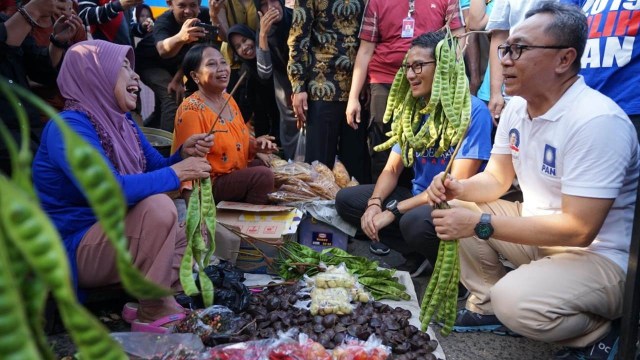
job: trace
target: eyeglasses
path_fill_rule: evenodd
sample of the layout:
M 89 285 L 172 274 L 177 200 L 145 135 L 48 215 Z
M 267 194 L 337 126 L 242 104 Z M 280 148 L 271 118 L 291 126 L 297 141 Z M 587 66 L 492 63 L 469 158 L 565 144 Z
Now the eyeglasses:
M 560 45 L 552 46 L 541 46 L 518 44 L 503 44 L 498 46 L 498 57 L 501 61 L 508 53 L 513 61 L 518 60 L 521 56 L 523 50 L 534 49 L 566 49 L 571 47 L 569 46 L 558 46 Z
M 406 64 L 408 63 L 402 64 L 405 70 L 405 74 L 410 68 L 416 75 L 421 73 L 422 71 L 422 67 L 429 64 L 436 63 L 435 59 L 434 61 L 418 62 L 416 62 L 412 64 Z

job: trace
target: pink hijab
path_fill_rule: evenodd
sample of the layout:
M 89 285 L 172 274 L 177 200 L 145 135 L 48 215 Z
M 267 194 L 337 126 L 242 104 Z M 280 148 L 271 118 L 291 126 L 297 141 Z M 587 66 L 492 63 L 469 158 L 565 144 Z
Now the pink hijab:
M 75 110 L 88 114 L 100 138 L 103 147 L 108 156 L 120 174 L 135 174 L 144 172 L 146 163 L 136 128 L 118 106 L 114 93 L 116 83 L 125 58 L 134 66 L 134 55 L 131 47 L 99 40 L 81 42 L 72 46 L 66 53 L 57 79 L 57 83 L 62 95 L 66 100 L 65 110 Z

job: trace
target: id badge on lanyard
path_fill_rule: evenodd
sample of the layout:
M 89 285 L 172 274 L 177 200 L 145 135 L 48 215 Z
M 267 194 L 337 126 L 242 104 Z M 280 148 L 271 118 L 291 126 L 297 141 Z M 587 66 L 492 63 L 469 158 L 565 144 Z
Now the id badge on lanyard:
M 414 2 L 416 0 L 409 0 L 409 9 L 407 17 L 402 21 L 402 25 L 401 38 L 413 38 L 415 30 L 415 20 L 412 16 L 415 11 Z

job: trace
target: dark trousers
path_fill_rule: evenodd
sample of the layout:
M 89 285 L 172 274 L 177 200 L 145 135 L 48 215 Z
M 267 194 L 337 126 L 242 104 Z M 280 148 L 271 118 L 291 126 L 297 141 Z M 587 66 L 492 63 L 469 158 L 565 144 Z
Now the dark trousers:
M 431 215 L 431 206 L 423 205 L 409 211 L 389 225 L 379 231 L 381 241 L 386 245 L 402 254 L 405 258 L 413 256 L 417 253 L 428 259 L 433 266 L 437 258 L 439 240 L 436 234 Z M 338 214 L 346 221 L 357 227 L 361 231 L 361 218 L 366 209 L 367 203 L 373 192 L 375 185 L 368 184 L 341 189 L 336 196 L 335 204 Z M 398 186 L 384 201 L 383 208 L 392 200 L 402 201 L 413 196 L 410 190 Z
M 384 124 L 383 119 L 385 112 L 391 84 L 374 83 L 376 84 L 370 84 L 370 118 L 367 135 L 368 148 L 371 161 L 371 172 L 372 182 L 375 183 L 385 166 L 391 151 L 391 149 L 379 152 L 373 150 L 374 147 L 387 141 L 386 133 L 391 130 L 391 122 Z M 411 167 L 405 169 L 398 181 L 399 186 L 403 186 L 409 188 L 411 187 L 411 181 L 414 177 L 413 168 Z
M 175 93 L 168 93 L 167 89 L 168 85 L 173 79 L 173 74 L 163 68 L 146 68 L 139 71 L 142 82 L 148 86 L 154 92 L 156 103 L 154 113 L 157 121 L 151 123 L 150 127 L 158 127 L 163 130 L 173 132 L 176 111 L 179 105 L 176 101 Z
M 308 163 L 317 160 L 333 169 L 336 155 L 345 166 L 350 175 L 355 177 L 361 183 L 370 183 L 369 159 L 366 147 L 366 130 L 363 126 L 356 130 L 349 127 L 346 121 L 346 102 L 332 101 L 308 101 L 305 160 Z

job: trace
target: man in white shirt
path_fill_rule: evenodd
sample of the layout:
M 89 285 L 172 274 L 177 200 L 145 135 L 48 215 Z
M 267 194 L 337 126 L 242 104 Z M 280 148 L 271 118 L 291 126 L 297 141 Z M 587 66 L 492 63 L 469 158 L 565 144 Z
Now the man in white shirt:
M 498 48 L 506 94 L 513 96 L 502 114 L 490 160 L 484 172 L 465 180 L 448 179 L 443 183 L 437 175 L 427 190 L 432 203 L 455 199 L 452 210 L 434 210 L 432 214 L 437 233 L 442 240 L 460 239 L 461 282 L 472 292 L 464 309 L 459 314 L 453 331 L 504 331 L 505 327 L 516 333 L 540 341 L 558 343 L 569 347 L 555 355 L 559 359 L 612 359 L 617 348 L 618 329 L 611 321 L 620 317 L 640 165 L 638 143 L 633 126 L 624 112 L 612 100 L 587 86 L 578 74 L 587 36 L 587 20 L 579 8 L 552 2 L 543 2 L 527 14 L 527 19 L 514 29 L 506 42 Z M 518 176 L 524 199 L 523 204 L 497 200 L 511 185 L 514 176 Z M 497 254 L 502 254 L 518 268 L 506 274 Z

